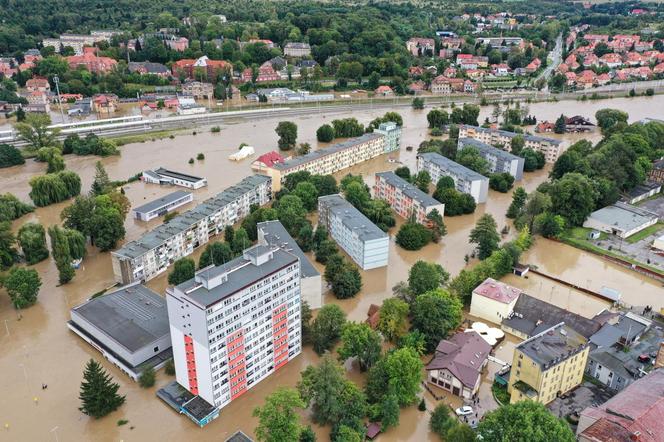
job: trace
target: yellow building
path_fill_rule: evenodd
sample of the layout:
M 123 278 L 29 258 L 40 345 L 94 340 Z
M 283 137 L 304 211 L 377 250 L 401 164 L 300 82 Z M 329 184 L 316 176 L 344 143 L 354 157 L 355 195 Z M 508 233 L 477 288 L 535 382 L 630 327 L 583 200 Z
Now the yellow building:
M 524 399 L 528 399 L 546 404 L 550 402 L 558 396 L 569 391 L 579 385 L 582 381 L 589 351 L 588 342 L 584 337 L 563 323 L 559 324 L 544 331 L 519 344 L 515 349 L 509 382 L 508 391 L 511 395 L 510 403 L 514 403 Z

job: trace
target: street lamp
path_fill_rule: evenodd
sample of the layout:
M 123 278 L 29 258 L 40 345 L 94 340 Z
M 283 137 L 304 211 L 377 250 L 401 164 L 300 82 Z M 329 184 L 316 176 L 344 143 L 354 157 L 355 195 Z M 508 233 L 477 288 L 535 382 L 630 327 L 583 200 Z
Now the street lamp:
M 60 96 L 59 83 L 59 79 L 58 75 L 54 75 L 53 80 L 55 84 L 58 100 L 58 102 L 63 124 L 65 123 L 65 119 L 63 111 L 61 98 Z

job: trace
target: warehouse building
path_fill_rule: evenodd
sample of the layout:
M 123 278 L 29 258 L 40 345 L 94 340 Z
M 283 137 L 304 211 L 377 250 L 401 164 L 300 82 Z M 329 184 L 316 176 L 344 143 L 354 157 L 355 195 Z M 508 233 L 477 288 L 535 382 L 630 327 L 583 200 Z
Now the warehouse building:
M 193 201 L 193 193 L 182 191 L 176 191 L 133 209 L 134 218 L 144 221 L 150 221 L 150 220 L 166 214 L 192 201 Z

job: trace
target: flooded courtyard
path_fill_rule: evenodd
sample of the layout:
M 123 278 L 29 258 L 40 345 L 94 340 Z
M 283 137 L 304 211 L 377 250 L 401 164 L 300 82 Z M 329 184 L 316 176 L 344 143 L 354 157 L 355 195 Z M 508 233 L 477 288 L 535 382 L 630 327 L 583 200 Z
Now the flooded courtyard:
M 78 392 L 84 364 L 91 357 L 100 358 L 97 352 L 67 329 L 69 309 L 114 283 L 109 254 L 91 249 L 73 281 L 65 286 L 57 286 L 58 275 L 53 261 L 49 259 L 34 266 L 43 282 L 37 305 L 19 313 L 12 308 L 3 290 L 0 297 L 0 441 L 68 441 L 223 440 L 239 429 L 252 436 L 256 421 L 251 415 L 254 408 L 262 403 L 265 396 L 279 386 L 294 386 L 306 365 L 315 364 L 318 358 L 308 347 L 293 361 L 222 410 L 220 417 L 203 430 L 198 429 L 186 418 L 175 413 L 155 396 L 155 389 L 142 389 L 112 365 L 104 363 L 127 397 L 126 405 L 98 422 L 79 412 Z M 195 191 L 195 201 L 179 210 L 187 209 L 251 174 L 250 159 L 237 163 L 226 159 L 243 142 L 253 145 L 257 155 L 276 149 L 277 136 L 274 131 L 278 118 L 224 124 L 220 133 L 210 133 L 209 128 L 196 128 L 168 139 L 122 146 L 122 156 L 101 159 L 112 180 L 123 180 L 142 171 L 160 166 L 208 178 L 208 187 Z M 448 233 L 439 244 L 431 244 L 416 252 L 404 251 L 391 241 L 389 267 L 363 272 L 363 290 L 355 299 L 339 300 L 328 294 L 324 302 L 338 304 L 346 311 L 349 320 L 363 321 L 370 304 L 381 304 L 396 283 L 406 279 L 409 268 L 418 259 L 440 263 L 454 276 L 465 267 L 464 256 L 473 252 L 467 236 L 482 213 L 490 213 L 496 218 L 499 229 L 508 224 L 504 215 L 511 201 L 511 195 L 490 191 L 488 202 L 479 206 L 475 214 L 445 219 Z M 521 261 L 538 266 L 539 270 L 594 291 L 606 286 L 621 291 L 625 302 L 635 305 L 652 305 L 656 310 L 664 306 L 664 289 L 660 283 L 564 244 L 539 238 Z M 540 119 L 554 120 L 562 113 L 592 117 L 596 110 L 607 107 L 619 108 L 630 113 L 631 121 L 654 116 L 649 110 L 664 108 L 664 96 L 580 102 L 541 103 L 529 105 L 529 113 Z M 535 275 L 526 279 L 509 276 L 504 281 L 521 288 L 531 295 L 586 316 L 591 316 L 607 306 L 605 302 Z M 402 410 L 399 426 L 380 437 L 385 441 L 439 440 L 428 431 L 428 417 L 414 407 Z M 26 165 L 0 170 L 0 189 L 28 201 L 29 178 L 45 172 L 46 164 L 27 161 Z M 368 184 L 373 184 L 373 173 L 399 167 L 399 162 L 414 169 L 416 152 L 403 149 L 390 160 L 384 155 L 341 173 L 363 174 Z M 404 120 L 402 146 L 416 146 L 427 137 L 426 109 L 396 108 Z M 316 149 L 315 131 L 322 124 L 348 115 L 313 110 L 311 115 L 288 119 L 298 124 L 298 142 L 308 142 Z M 133 207 L 172 192 L 171 188 L 135 182 L 124 187 Z M 69 203 L 65 202 L 36 210 L 13 223 L 16 230 L 25 222 L 35 220 L 47 226 L 60 222 L 59 213 Z M 91 186 L 96 158 L 67 156 L 67 168 L 81 175 L 84 192 Z M 146 223 L 128 217 L 125 223 L 127 241 L 135 239 L 159 224 L 161 219 Z M 531 191 L 547 178 L 547 169 L 526 174 L 520 185 Z M 492 402 L 489 385 L 498 365 L 489 363 L 480 396 L 480 404 Z M 516 340 L 508 336 L 495 351 L 499 359 L 510 361 Z M 355 111 L 352 115 L 365 124 L 388 110 Z M 148 282 L 149 287 L 162 294 L 167 284 L 165 274 Z M 587 135 L 563 135 L 566 146 L 580 138 L 599 139 L 597 132 Z M 156 388 L 172 380 L 161 371 L 158 375 Z M 328 440 L 329 429 L 315 427 L 320 440 Z M 360 384 L 363 379 L 355 367 L 348 375 Z M 189 165 L 188 160 L 200 153 L 205 154 L 205 160 Z M 430 394 L 425 394 L 429 411 L 436 405 Z M 490 105 L 482 109 L 480 121 L 492 112 Z M 121 419 L 129 420 L 127 425 L 119 426 L 115 423 Z M 459 403 L 448 395 L 444 402 Z M 49 385 L 47 390 L 40 389 L 43 382 Z

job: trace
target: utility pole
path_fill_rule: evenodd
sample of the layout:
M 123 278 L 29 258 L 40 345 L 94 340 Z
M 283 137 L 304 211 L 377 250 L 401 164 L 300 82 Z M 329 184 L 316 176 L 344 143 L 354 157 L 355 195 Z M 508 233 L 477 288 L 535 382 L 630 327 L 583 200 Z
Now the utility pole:
M 54 83 L 55 83 L 58 100 L 58 102 L 63 124 L 66 122 L 65 119 L 63 110 L 62 105 L 61 96 L 60 98 L 59 82 L 59 78 L 56 74 L 53 78 Z

